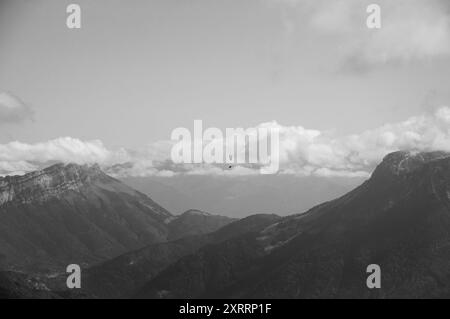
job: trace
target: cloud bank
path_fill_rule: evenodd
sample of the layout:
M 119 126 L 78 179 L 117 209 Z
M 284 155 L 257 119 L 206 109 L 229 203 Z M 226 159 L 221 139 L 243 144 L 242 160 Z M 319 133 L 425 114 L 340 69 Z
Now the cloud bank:
M 331 132 L 309 129 L 299 126 L 284 126 L 274 121 L 260 124 L 256 127 L 245 130 L 246 135 L 260 127 L 278 128 L 280 134 L 280 174 L 290 174 L 302 176 L 311 175 L 329 177 L 333 176 L 350 177 L 368 177 L 375 167 L 386 154 L 399 150 L 420 151 L 431 151 L 435 150 L 450 151 L 450 107 L 441 107 L 434 112 L 412 117 L 404 121 L 384 125 L 378 128 L 351 135 L 337 136 Z M 116 176 L 164 176 L 168 177 L 180 174 L 195 175 L 215 175 L 230 176 L 259 174 L 259 167 L 255 165 L 239 165 L 230 167 L 226 164 L 175 164 L 170 159 L 170 150 L 175 141 L 163 141 L 152 144 L 139 150 L 108 150 L 101 141 L 83 141 L 69 137 L 65 137 L 41 143 L 31 144 L 15 142 L 0 145 L 0 174 L 22 173 L 40 168 L 52 162 L 98 163 L 109 173 Z
M 7 175 L 21 174 L 38 169 L 55 162 L 87 164 L 99 163 L 103 165 L 112 165 L 115 163 L 130 160 L 125 151 L 119 150 L 114 152 L 107 149 L 100 140 L 88 141 L 83 141 L 69 137 L 64 137 L 45 142 L 32 144 L 29 144 L 16 141 L 5 144 L 0 144 L 0 175 Z
M 270 125 L 279 127 L 282 133 L 281 142 L 282 146 L 281 159 L 286 171 L 295 174 L 312 174 L 326 176 L 368 176 L 386 154 L 399 150 L 420 151 L 430 151 L 435 150 L 450 151 L 450 108 L 442 107 L 433 113 L 412 117 L 403 122 L 388 124 L 378 128 L 360 133 L 341 137 L 332 137 L 330 133 L 313 130 L 307 130 L 302 127 L 283 127 L 274 122 Z

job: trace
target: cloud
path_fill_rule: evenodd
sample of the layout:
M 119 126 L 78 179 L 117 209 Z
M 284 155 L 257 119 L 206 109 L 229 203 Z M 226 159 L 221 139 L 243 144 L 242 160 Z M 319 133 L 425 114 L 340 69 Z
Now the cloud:
M 356 134 L 339 137 L 333 136 L 329 133 L 316 130 L 308 130 L 300 126 L 294 126 L 286 127 L 273 122 L 268 125 L 280 129 L 281 165 L 282 171 L 293 174 L 329 176 L 368 176 L 386 154 L 399 150 L 422 151 L 431 151 L 435 150 L 450 151 L 450 107 L 441 107 L 434 112 L 412 117 L 404 121 L 385 125 L 375 129 Z
M 448 5 L 448 0 L 379 0 L 375 1 L 347 0 L 304 0 L 300 1 L 292 0 L 265 0 L 264 2 L 280 8 L 280 16 L 282 23 L 285 27 L 285 32 L 291 39 L 303 31 L 311 32 L 317 36 L 325 36 L 330 37 L 328 42 L 333 44 L 336 55 L 343 65 L 355 69 L 365 69 L 390 63 L 411 63 L 415 61 L 435 58 L 450 55 L 450 11 Z M 372 3 L 380 4 L 381 10 L 381 17 L 382 25 L 381 29 L 370 29 L 366 28 L 367 6 Z
M 382 28 L 378 30 L 373 30 L 368 37 L 359 39 L 359 44 L 354 48 L 353 57 L 356 60 L 360 59 L 362 63 L 373 65 L 395 62 L 407 63 L 419 60 L 449 55 L 450 53 L 450 14 L 443 9 L 441 1 L 402 0 L 394 2 L 390 1 L 384 1 L 380 2 L 382 9 Z
M 118 162 L 123 162 L 129 160 L 128 154 L 122 149 L 115 152 L 109 150 L 98 140 L 84 142 L 78 139 L 68 137 L 64 137 L 45 142 L 32 144 L 29 144 L 16 141 L 0 145 L 0 174 L 13 174 L 27 172 L 41 167 L 53 162 L 75 163 L 79 164 L 92 163 L 98 163 L 102 165 L 112 165 Z
M 302 176 L 343 177 L 368 177 L 376 166 L 386 154 L 399 150 L 422 151 L 430 151 L 437 150 L 450 151 L 450 107 L 441 107 L 434 112 L 412 117 L 404 121 L 384 125 L 378 128 L 351 135 L 341 136 L 336 136 L 330 132 L 304 128 L 300 126 L 284 126 L 274 121 L 261 124 L 255 127 L 245 130 L 245 134 L 251 133 L 262 127 L 277 129 L 280 134 L 280 174 L 289 174 Z M 158 160 L 152 160 L 143 153 L 131 161 L 126 169 L 118 170 L 114 173 L 119 175 L 147 176 L 151 175 L 170 176 L 181 174 L 198 175 L 213 175 L 230 176 L 259 174 L 259 165 L 234 165 L 230 168 L 227 164 L 176 164 L 170 161 L 170 142 L 166 142 L 166 148 L 157 147 L 158 152 L 153 149 L 152 153 L 158 153 Z
M 33 120 L 34 116 L 33 110 L 21 100 L 10 92 L 0 92 L 0 123 L 19 123 L 23 122 L 27 120 Z
M 450 107 L 441 107 L 432 113 L 428 112 L 396 123 L 392 123 L 356 134 L 339 136 L 326 131 L 305 128 L 301 126 L 284 126 L 274 121 L 265 123 L 245 130 L 242 134 L 252 134 L 259 128 L 272 128 L 279 130 L 280 148 L 280 167 L 279 174 L 288 174 L 301 176 L 342 177 L 356 178 L 367 177 L 386 154 L 399 150 L 420 151 L 431 151 L 438 150 L 450 152 Z M 173 163 L 170 159 L 170 150 L 175 141 L 163 141 L 151 144 L 139 150 L 111 150 L 106 148 L 101 141 L 83 141 L 69 137 L 65 137 L 41 143 L 29 144 L 16 142 L 0 145 L 0 174 L 23 172 L 34 170 L 52 162 L 98 163 L 110 174 L 118 177 L 131 176 L 162 176 L 169 177 L 182 174 L 189 175 L 206 175 L 235 176 L 259 174 L 260 166 L 247 164 L 241 165 L 215 164 L 185 164 Z
M 38 169 L 38 166 L 32 164 L 25 161 L 18 161 L 14 162 L 8 161 L 0 161 L 0 176 L 11 175 L 22 175 L 28 172 L 33 171 Z

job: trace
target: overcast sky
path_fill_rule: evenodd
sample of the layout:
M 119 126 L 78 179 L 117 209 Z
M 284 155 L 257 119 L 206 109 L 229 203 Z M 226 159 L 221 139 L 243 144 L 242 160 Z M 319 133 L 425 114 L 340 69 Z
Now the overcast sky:
M 262 123 L 276 121 L 297 144 L 288 160 L 327 168 L 358 170 L 372 155 L 361 155 L 357 167 L 341 162 L 351 154 L 362 151 L 360 145 L 369 139 L 375 145 L 382 144 L 376 158 L 387 150 L 419 143 L 440 146 L 449 141 L 450 116 L 442 106 L 450 105 L 450 6 L 446 0 L 399 0 L 393 1 L 321 0 L 128 0 L 0 0 L 0 141 L 3 154 L 0 158 L 4 170 L 16 171 L 15 163 L 21 162 L 19 169 L 27 169 L 29 162 L 71 158 L 73 154 L 88 154 L 83 159 L 112 161 L 110 152 L 116 152 L 119 148 L 134 149 L 169 139 L 172 129 L 181 126 L 192 128 L 194 119 L 202 119 L 207 127 L 254 127 Z M 326 147 L 339 148 L 338 154 L 304 152 L 324 151 L 322 147 L 309 146 L 307 151 L 299 147 L 298 136 L 306 135 L 299 127 L 327 133 Z M 365 25 L 367 4 L 376 2 L 382 7 L 382 29 L 370 31 Z M 66 6 L 74 1 L 82 7 L 82 30 L 69 30 L 66 26 Z M 399 136 L 406 125 L 415 134 L 430 133 L 427 140 L 418 142 L 416 136 L 404 143 Z M 363 136 L 356 146 L 348 146 L 351 133 Z M 340 155 L 339 164 L 321 158 Z M 363 137 L 366 130 L 372 130 L 376 136 Z M 382 128 L 385 123 L 394 123 L 394 128 Z M 373 142 L 381 134 L 386 140 Z M 412 118 L 414 123 L 404 122 Z

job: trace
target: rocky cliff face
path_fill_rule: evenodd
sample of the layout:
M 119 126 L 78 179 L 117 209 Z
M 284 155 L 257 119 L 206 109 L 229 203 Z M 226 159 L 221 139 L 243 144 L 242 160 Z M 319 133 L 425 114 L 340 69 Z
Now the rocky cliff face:
M 377 168 L 374 172 L 373 176 L 376 176 L 377 174 L 388 173 L 395 175 L 407 174 L 419 169 L 424 165 L 428 163 L 435 162 L 442 159 L 450 158 L 450 153 L 440 151 L 430 152 L 421 152 L 401 151 L 391 153 L 384 157 L 383 161 Z
M 70 190 L 75 191 L 79 191 L 82 186 L 102 179 L 106 178 L 105 174 L 101 171 L 98 165 L 87 166 L 89 165 L 80 166 L 73 164 L 66 165 L 62 164 L 57 164 L 46 169 L 21 176 L 8 176 L 0 179 L 0 206 L 10 203 L 23 204 L 34 202 L 44 202 L 55 197 L 61 197 L 65 192 Z
M 103 173 L 97 165 L 87 166 L 57 164 L 46 169 L 21 176 L 7 177 L 0 179 L 0 267 L 32 267 L 36 270 L 51 269 L 61 264 L 69 263 L 87 264 L 108 259 L 133 249 L 137 249 L 153 243 L 167 241 L 168 231 L 165 221 L 172 218 L 171 214 L 145 195 L 136 191 L 117 180 Z

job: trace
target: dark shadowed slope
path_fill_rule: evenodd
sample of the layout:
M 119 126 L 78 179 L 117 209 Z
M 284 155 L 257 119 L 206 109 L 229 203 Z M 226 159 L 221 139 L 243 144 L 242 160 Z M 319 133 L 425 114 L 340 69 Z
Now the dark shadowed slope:
M 200 235 L 213 232 L 226 225 L 236 220 L 228 217 L 217 215 L 213 215 L 199 210 L 195 210 L 191 209 L 171 220 L 168 225 L 169 229 L 169 240 L 174 240 L 179 239 L 183 237 L 195 235 Z
M 448 297 L 450 292 L 450 159 L 449 154 L 438 152 L 417 154 L 405 152 L 398 152 L 388 155 L 375 171 L 370 180 L 341 198 L 318 206 L 304 214 L 288 217 L 271 225 L 260 232 L 214 245 L 206 246 L 195 253 L 181 259 L 146 284 L 136 296 L 140 297 L 198 297 L 329 298 L 351 297 L 356 298 L 383 297 L 387 298 L 404 297 Z M 366 266 L 373 263 L 380 264 L 382 272 L 382 289 L 370 290 L 366 287 Z
M 31 276 L 21 273 L 4 271 L 0 271 L 0 299 L 57 299 L 62 297 L 52 292 L 45 284 Z
M 155 276 L 162 270 L 182 257 L 193 253 L 207 244 L 218 243 L 235 238 L 239 237 L 245 234 L 260 231 L 280 218 L 275 215 L 254 215 L 231 223 L 213 233 L 206 235 L 189 236 L 172 242 L 154 244 L 137 251 L 125 254 L 114 259 L 88 269 L 83 272 L 83 291 L 87 294 L 97 297 L 122 298 L 131 296 L 138 289 L 149 280 Z
M 139 248 L 152 243 L 165 241 L 169 233 L 165 221 L 173 216 L 145 195 L 134 190 L 117 180 L 106 175 L 96 166 L 63 165 L 59 164 L 40 171 L 21 176 L 0 178 L 0 263 L 5 267 L 26 268 L 31 271 L 45 270 L 70 263 L 83 264 L 97 262 L 113 257 L 130 250 Z

